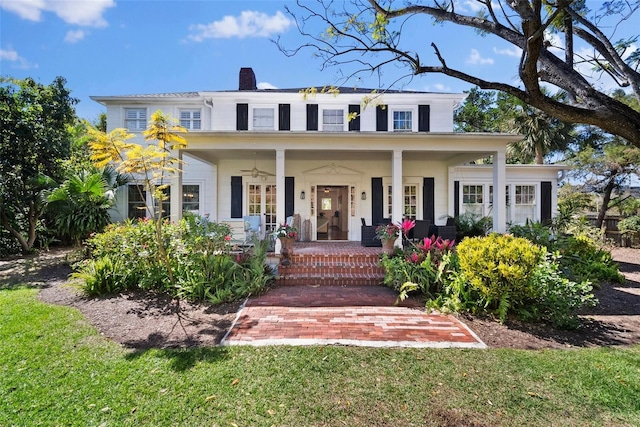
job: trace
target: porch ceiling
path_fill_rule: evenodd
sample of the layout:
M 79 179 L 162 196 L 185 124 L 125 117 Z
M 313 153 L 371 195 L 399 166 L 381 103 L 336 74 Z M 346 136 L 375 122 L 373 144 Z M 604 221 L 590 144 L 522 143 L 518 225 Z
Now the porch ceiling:
M 325 150 L 310 150 L 298 151 L 286 150 L 285 160 L 315 160 L 322 161 L 343 160 L 348 161 L 352 160 L 359 161 L 391 161 L 391 152 L 371 151 L 347 151 Z M 251 160 L 255 157 L 257 161 L 264 160 L 275 161 L 275 150 L 193 150 L 185 149 L 184 153 L 208 162 L 215 164 L 222 160 Z M 444 162 L 448 164 L 460 164 L 488 156 L 490 152 L 467 154 L 462 155 L 458 152 L 433 152 L 405 151 L 402 156 L 407 160 Z

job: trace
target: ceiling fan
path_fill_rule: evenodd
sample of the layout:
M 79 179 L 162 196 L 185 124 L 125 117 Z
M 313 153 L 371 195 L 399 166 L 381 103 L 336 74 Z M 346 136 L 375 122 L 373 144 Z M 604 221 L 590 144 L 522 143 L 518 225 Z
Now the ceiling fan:
M 269 172 L 261 170 L 258 169 L 256 165 L 256 153 L 254 153 L 254 166 L 252 169 L 248 170 L 242 170 L 240 171 L 246 174 L 244 175 L 249 175 L 254 178 L 270 176 L 274 176 L 276 175 Z

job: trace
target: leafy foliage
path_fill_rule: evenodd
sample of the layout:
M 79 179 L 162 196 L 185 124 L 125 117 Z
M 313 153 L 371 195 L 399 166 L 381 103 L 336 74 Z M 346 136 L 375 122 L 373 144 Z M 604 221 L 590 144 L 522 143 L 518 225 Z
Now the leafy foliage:
M 543 246 L 551 253 L 557 252 L 562 256 L 557 260 L 564 275 L 572 280 L 579 282 L 587 281 L 597 284 L 606 281 L 622 283 L 624 278 L 619 271 L 617 264 L 612 260 L 611 253 L 597 244 L 599 235 L 592 235 L 600 231 L 581 221 L 574 221 L 573 223 L 564 225 L 565 233 L 552 233 L 550 229 L 538 222 L 528 222 L 524 225 L 515 225 L 510 228 L 510 232 L 515 236 L 525 238 L 536 244 Z
M 92 233 L 101 232 L 110 221 L 110 216 L 108 210 L 114 205 L 115 192 L 118 187 L 125 184 L 127 180 L 118 174 L 111 168 L 105 168 L 101 171 L 84 170 L 69 177 L 48 196 L 47 212 L 57 233 L 58 237 L 64 241 L 78 244 Z
M 404 299 L 411 292 L 416 292 L 421 296 L 431 297 L 440 291 L 446 282 L 450 269 L 449 263 L 456 261 L 449 257 L 454 247 L 454 242 L 440 238 L 433 237 L 425 239 L 417 244 L 412 244 L 403 251 L 397 251 L 391 256 L 385 254 L 380 261 L 386 272 L 383 284 L 400 292 L 400 298 Z
M 467 238 L 458 245 L 458 250 L 460 266 L 460 273 L 478 293 L 484 306 L 491 310 L 498 310 L 501 321 L 505 319 L 510 307 L 518 307 L 534 297 L 535 290 L 530 279 L 546 253 L 545 249 L 532 243 L 528 240 L 507 235 L 494 234 L 484 237 Z
M 70 96 L 70 92 L 65 86 L 66 81 L 62 77 L 58 77 L 48 86 L 37 83 L 31 78 L 22 80 L 6 78 L 0 78 L 0 183 L 0 224 L 18 242 L 23 253 L 27 253 L 32 249 L 36 240 L 39 220 L 44 211 L 46 203 L 43 193 L 62 181 L 64 170 L 61 161 L 69 157 L 70 147 L 69 127 L 76 122 L 74 106 L 78 101 Z
M 162 228 L 162 243 L 171 263 L 171 269 L 175 276 L 175 286 L 169 279 L 168 272 L 162 259 L 158 255 L 159 251 L 154 220 L 129 221 L 123 224 L 110 224 L 103 233 L 98 234 L 87 240 L 93 257 L 78 264 L 73 275 L 83 281 L 83 288 L 89 295 L 100 295 L 137 289 L 165 292 L 173 296 L 190 300 L 206 300 L 216 303 L 235 300 L 264 290 L 272 280 L 273 276 L 265 263 L 268 242 L 256 242 L 252 254 L 229 254 L 229 238 L 231 231 L 228 225 L 215 223 L 191 214 L 187 214 L 178 224 L 166 223 Z
M 461 241 L 465 237 L 477 237 L 487 235 L 493 227 L 493 218 L 489 216 L 483 216 L 470 212 L 465 212 L 455 218 L 456 232 L 457 241 Z

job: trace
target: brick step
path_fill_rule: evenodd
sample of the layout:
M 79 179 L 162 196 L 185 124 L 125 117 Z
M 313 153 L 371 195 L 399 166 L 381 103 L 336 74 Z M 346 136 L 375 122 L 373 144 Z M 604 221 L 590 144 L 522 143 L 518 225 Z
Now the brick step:
M 278 274 L 276 281 L 276 285 L 285 286 L 298 286 L 302 285 L 317 286 L 377 286 L 381 284 L 385 275 L 355 274 L 344 274 L 328 276 L 324 275 L 298 274 L 288 274 L 284 275 Z
M 362 254 L 355 255 L 335 254 L 295 254 L 290 257 L 291 264 L 287 266 L 279 265 L 276 283 L 280 285 L 310 285 L 333 286 L 356 286 L 379 285 L 384 278 L 384 269 L 379 266 L 379 256 Z
M 294 264 L 289 266 L 278 266 L 278 271 L 280 275 L 295 274 L 305 274 L 325 276 L 348 274 L 357 274 L 384 275 L 384 269 L 380 267 L 371 265 L 336 265 L 330 266 L 324 265 L 320 266 L 316 265 L 306 265 Z

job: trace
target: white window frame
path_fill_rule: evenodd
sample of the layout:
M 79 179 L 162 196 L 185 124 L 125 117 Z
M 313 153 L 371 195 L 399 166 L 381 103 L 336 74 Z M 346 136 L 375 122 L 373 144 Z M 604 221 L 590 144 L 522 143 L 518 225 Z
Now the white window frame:
M 462 205 L 483 205 L 485 197 L 484 196 L 484 192 L 485 192 L 483 184 L 462 184 Z M 465 189 L 469 188 L 474 187 L 473 193 L 469 192 L 465 193 Z M 474 201 L 465 201 L 465 196 L 471 198 L 472 196 Z M 480 193 L 478 193 L 478 189 L 481 189 Z M 478 196 L 480 196 L 480 201 L 478 201 Z
M 522 205 L 535 206 L 537 201 L 536 192 L 536 185 L 528 184 L 514 184 L 514 205 Z M 526 195 L 522 193 L 522 189 L 526 187 L 527 189 Z M 522 201 L 526 198 L 526 202 Z
M 341 132 L 345 131 L 345 126 L 346 122 L 345 117 L 345 108 L 323 108 L 321 114 L 321 119 L 322 131 L 327 132 Z M 330 112 L 335 112 L 335 114 L 331 114 L 328 118 L 335 118 L 335 120 L 330 120 L 336 123 L 330 123 L 330 121 L 325 122 L 325 114 Z
M 250 121 L 251 125 L 251 129 L 257 131 L 271 131 L 275 130 L 277 125 L 278 125 L 277 120 L 276 108 L 272 105 L 256 105 L 251 107 L 250 113 L 251 113 Z M 260 110 L 257 112 L 265 112 L 270 111 L 271 115 L 271 123 L 264 124 L 260 124 L 256 125 L 256 120 L 261 118 L 264 120 L 268 121 L 269 117 L 266 115 L 256 114 L 256 110 Z
M 148 202 L 147 192 L 142 184 L 131 183 L 127 185 L 127 218 L 132 219 L 141 218 L 145 218 L 149 216 L 149 212 L 147 208 Z M 130 196 L 132 191 L 133 191 L 136 196 L 136 197 L 140 196 L 139 192 L 141 189 L 143 200 L 131 200 Z M 137 213 L 137 215 L 132 215 L 132 213 Z M 132 188 L 136 188 L 134 191 Z M 139 209 L 138 207 L 142 208 L 144 209 Z
M 123 111 L 124 123 L 124 127 L 131 131 L 144 131 L 147 127 L 147 122 L 148 118 L 147 113 L 147 109 L 143 107 L 142 108 L 138 107 L 125 107 Z M 135 113 L 134 115 L 130 117 L 130 113 Z
M 190 131 L 198 131 L 202 129 L 202 114 L 201 109 L 195 108 L 190 109 L 184 108 L 186 109 L 179 109 L 179 121 L 180 125 Z
M 409 132 L 417 132 L 417 128 L 418 112 L 417 106 L 407 105 L 397 105 L 388 107 L 389 113 L 388 119 L 390 124 L 389 128 L 389 132 L 396 132 L 400 133 Z M 411 113 L 411 129 L 395 129 L 395 121 L 394 119 L 395 113 Z
M 183 183 L 182 190 L 182 197 L 183 199 L 182 204 L 182 208 L 183 212 L 189 211 L 195 214 L 200 215 L 202 206 L 202 187 L 203 187 L 201 183 Z M 196 201 L 191 200 L 187 201 L 186 196 L 192 193 L 186 193 L 187 188 L 188 186 L 197 187 L 197 191 L 194 191 L 193 197 Z M 187 207 L 197 202 L 198 209 L 187 209 Z
M 393 132 L 412 132 L 413 130 L 414 117 L 413 111 L 409 110 L 393 110 L 392 113 L 392 126 Z M 403 123 L 406 125 L 403 127 L 396 127 L 397 122 Z M 405 115 L 405 117 L 396 119 L 396 115 Z M 409 117 L 407 120 L 407 114 Z M 409 125 L 407 128 L 407 124 Z

